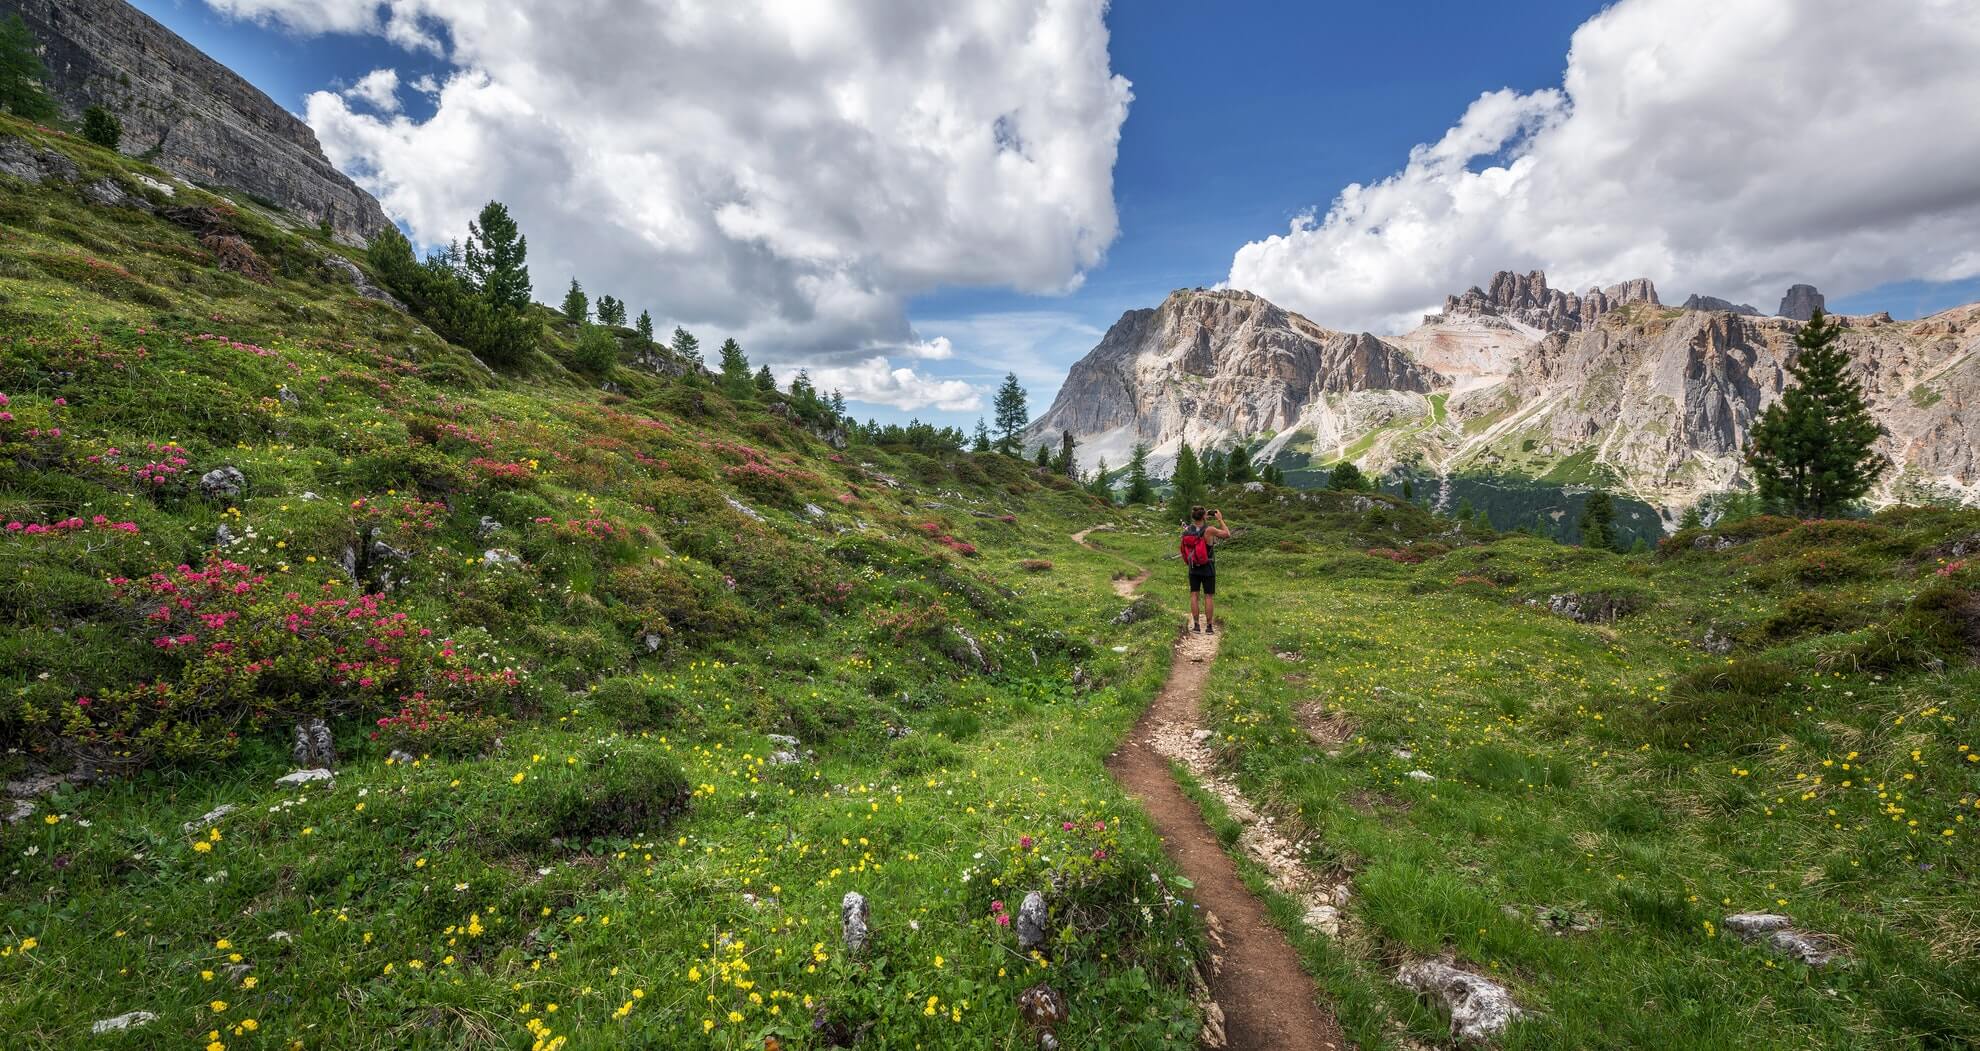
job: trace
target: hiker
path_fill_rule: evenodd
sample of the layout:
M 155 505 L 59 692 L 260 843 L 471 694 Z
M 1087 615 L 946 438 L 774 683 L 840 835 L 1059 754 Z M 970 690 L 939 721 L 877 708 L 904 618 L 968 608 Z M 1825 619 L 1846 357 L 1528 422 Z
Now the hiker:
M 1181 556 L 1187 568 L 1190 593 L 1191 632 L 1201 631 L 1214 634 L 1214 596 L 1216 587 L 1213 543 L 1232 536 L 1220 511 L 1207 511 L 1203 506 L 1193 506 L 1190 513 L 1190 523 L 1183 531 L 1180 543 Z M 1203 626 L 1199 628 L 1198 619 L 1199 594 L 1202 608 Z M 1212 514 L 1216 519 L 1214 526 L 1207 521 Z

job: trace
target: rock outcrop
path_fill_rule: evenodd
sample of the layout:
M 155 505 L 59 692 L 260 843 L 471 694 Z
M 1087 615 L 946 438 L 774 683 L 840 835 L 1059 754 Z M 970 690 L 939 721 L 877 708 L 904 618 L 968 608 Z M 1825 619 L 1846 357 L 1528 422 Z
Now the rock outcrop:
M 1106 334 L 1098 346 L 1074 365 L 1054 404 L 1025 433 L 1026 447 L 1056 443 L 1062 429 L 1080 436 L 1087 460 L 1101 456 L 1118 466 L 1136 442 L 1148 443 L 1158 466 L 1171 462 L 1181 442 L 1210 445 L 1233 436 L 1291 427 L 1331 398 L 1363 391 L 1429 392 L 1440 379 L 1398 347 L 1366 333 L 1352 335 L 1331 331 L 1246 291 L 1196 289 L 1175 291 L 1157 308 L 1128 311 Z
M 18 12 L 41 45 L 49 91 L 68 118 L 75 118 L 88 105 L 99 105 L 116 114 L 123 125 L 122 152 L 144 157 L 188 182 L 220 189 L 232 189 L 277 206 L 313 224 L 326 224 L 341 242 L 360 245 L 389 223 L 378 202 L 327 161 L 311 128 L 251 84 L 123 0 L 0 0 L 0 15 Z
M 1027 447 L 1056 442 L 1063 428 L 1081 442 L 1081 463 L 1121 466 L 1135 441 L 1149 443 L 1156 475 L 1166 471 L 1181 440 L 1200 450 L 1266 441 L 1259 455 L 1289 468 L 1350 459 L 1368 473 L 1397 467 L 1602 482 L 1671 512 L 1746 482 L 1742 452 L 1752 427 L 1790 382 L 1786 369 L 1801 322 L 1694 295 L 1682 308 L 1661 307 L 1648 281 L 1627 282 L 1575 296 L 1547 287 L 1544 274 L 1502 272 L 1484 289 L 1471 288 L 1406 336 L 1334 333 L 1247 292 L 1175 292 L 1157 309 L 1130 311 L 1071 372 L 1057 399 L 1027 434 Z M 1883 434 L 1878 449 L 1896 465 L 1872 497 L 1980 501 L 1980 304 L 1906 323 L 1881 315 L 1844 317 L 1842 342 Z M 1820 294 L 1800 285 L 1789 306 L 1815 308 Z
M 1661 305 L 1652 281 L 1642 277 L 1604 288 L 1591 288 L 1584 296 L 1548 287 L 1544 272 L 1536 271 L 1523 275 L 1508 270 L 1495 273 L 1488 290 L 1474 286 L 1461 295 L 1447 297 L 1442 318 L 1464 315 L 1504 318 L 1541 331 L 1580 331 L 1595 328 L 1603 315 L 1632 304 Z M 1441 318 L 1433 314 L 1425 323 L 1434 323 Z
M 1680 308 L 1686 310 L 1695 310 L 1733 313 L 1751 316 L 1760 316 L 1760 310 L 1748 304 L 1736 304 L 1721 298 L 1709 296 L 1703 296 L 1694 293 L 1686 299 Z
M 1795 284 L 1785 292 L 1776 315 L 1798 321 L 1808 321 L 1812 316 L 1814 311 L 1825 309 L 1825 299 L 1814 286 L 1809 284 Z

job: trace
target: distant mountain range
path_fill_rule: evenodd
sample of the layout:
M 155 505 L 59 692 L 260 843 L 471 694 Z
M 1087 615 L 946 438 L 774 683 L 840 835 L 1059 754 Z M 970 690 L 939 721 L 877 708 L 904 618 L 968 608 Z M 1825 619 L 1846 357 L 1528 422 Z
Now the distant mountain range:
M 1741 453 L 1750 428 L 1784 388 L 1794 335 L 1822 298 L 1810 285 L 1791 288 L 1774 317 L 1717 298 L 1692 295 L 1682 307 L 1665 306 L 1646 278 L 1576 294 L 1553 288 L 1539 272 L 1498 272 L 1487 286 L 1449 297 L 1442 311 L 1399 338 L 1335 332 L 1243 290 L 1178 290 L 1156 308 L 1128 311 L 1072 370 L 1053 404 L 1026 432 L 1028 445 L 1055 444 L 1070 429 L 1081 443 L 1081 463 L 1123 465 L 1137 441 L 1149 444 L 1158 470 L 1166 470 L 1184 440 L 1199 449 L 1259 445 L 1258 459 L 1298 468 L 1351 460 L 1365 471 L 1504 476 L 1570 487 L 1597 485 L 1616 489 L 1671 514 L 1709 495 L 1747 484 Z M 1843 317 L 1843 341 L 1885 434 L 1881 447 L 1896 466 L 1875 497 L 1980 501 L 1980 303 L 1903 323 L 1885 314 Z

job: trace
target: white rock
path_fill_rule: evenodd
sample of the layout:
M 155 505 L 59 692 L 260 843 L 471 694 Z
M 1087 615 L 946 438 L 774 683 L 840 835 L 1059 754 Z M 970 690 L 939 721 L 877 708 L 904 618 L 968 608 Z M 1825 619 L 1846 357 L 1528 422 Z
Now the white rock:
M 761 514 L 733 497 L 724 496 L 725 502 L 734 510 L 755 521 L 760 522 L 764 521 Z
M 285 930 L 277 930 L 269 935 L 268 940 L 276 942 L 291 942 L 295 939 L 293 935 Z
M 1336 907 L 1329 905 L 1316 905 L 1309 908 L 1303 916 L 1304 924 L 1330 938 L 1338 938 L 1341 913 Z
M 1407 772 L 1406 777 L 1419 782 L 1431 782 L 1436 780 L 1435 776 L 1425 771 L 1419 769 Z
M 842 934 L 846 949 L 850 954 L 857 955 L 863 951 L 868 942 L 870 930 L 870 911 L 866 898 L 857 892 L 849 891 L 842 898 Z
M 123 1031 L 143 1026 L 157 1019 L 157 1015 L 151 1012 L 141 1010 L 128 1012 L 111 1018 L 95 1021 L 92 1025 L 92 1033 L 98 1035 Z
M 279 785 L 300 785 L 316 782 L 333 782 L 335 776 L 332 770 L 321 768 L 296 770 L 277 779 L 275 783 Z
M 1020 951 L 1028 953 L 1043 947 L 1047 938 L 1049 922 L 1046 904 L 1042 895 L 1035 890 L 1026 894 L 1017 912 L 1016 927 Z
M 183 824 L 182 829 L 187 835 L 203 831 L 234 811 L 238 808 L 233 804 L 222 804 L 199 818 Z
M 1439 1003 L 1451 1014 L 1451 1036 L 1462 1041 L 1484 1042 L 1497 1035 L 1522 1014 L 1507 988 L 1482 977 L 1460 969 L 1444 960 L 1425 960 L 1403 966 L 1395 979 L 1399 984 Z

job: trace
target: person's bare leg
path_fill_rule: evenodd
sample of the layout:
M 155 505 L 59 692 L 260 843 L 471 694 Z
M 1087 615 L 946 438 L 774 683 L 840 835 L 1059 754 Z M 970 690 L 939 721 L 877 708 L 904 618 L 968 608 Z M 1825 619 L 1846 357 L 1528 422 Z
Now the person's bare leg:
M 1205 619 L 1207 628 L 1214 631 L 1214 596 L 1207 593 L 1203 595 L 1203 601 L 1205 609 Z
M 1198 624 L 1200 592 L 1192 590 L 1190 596 L 1191 627 L 1194 631 Z

